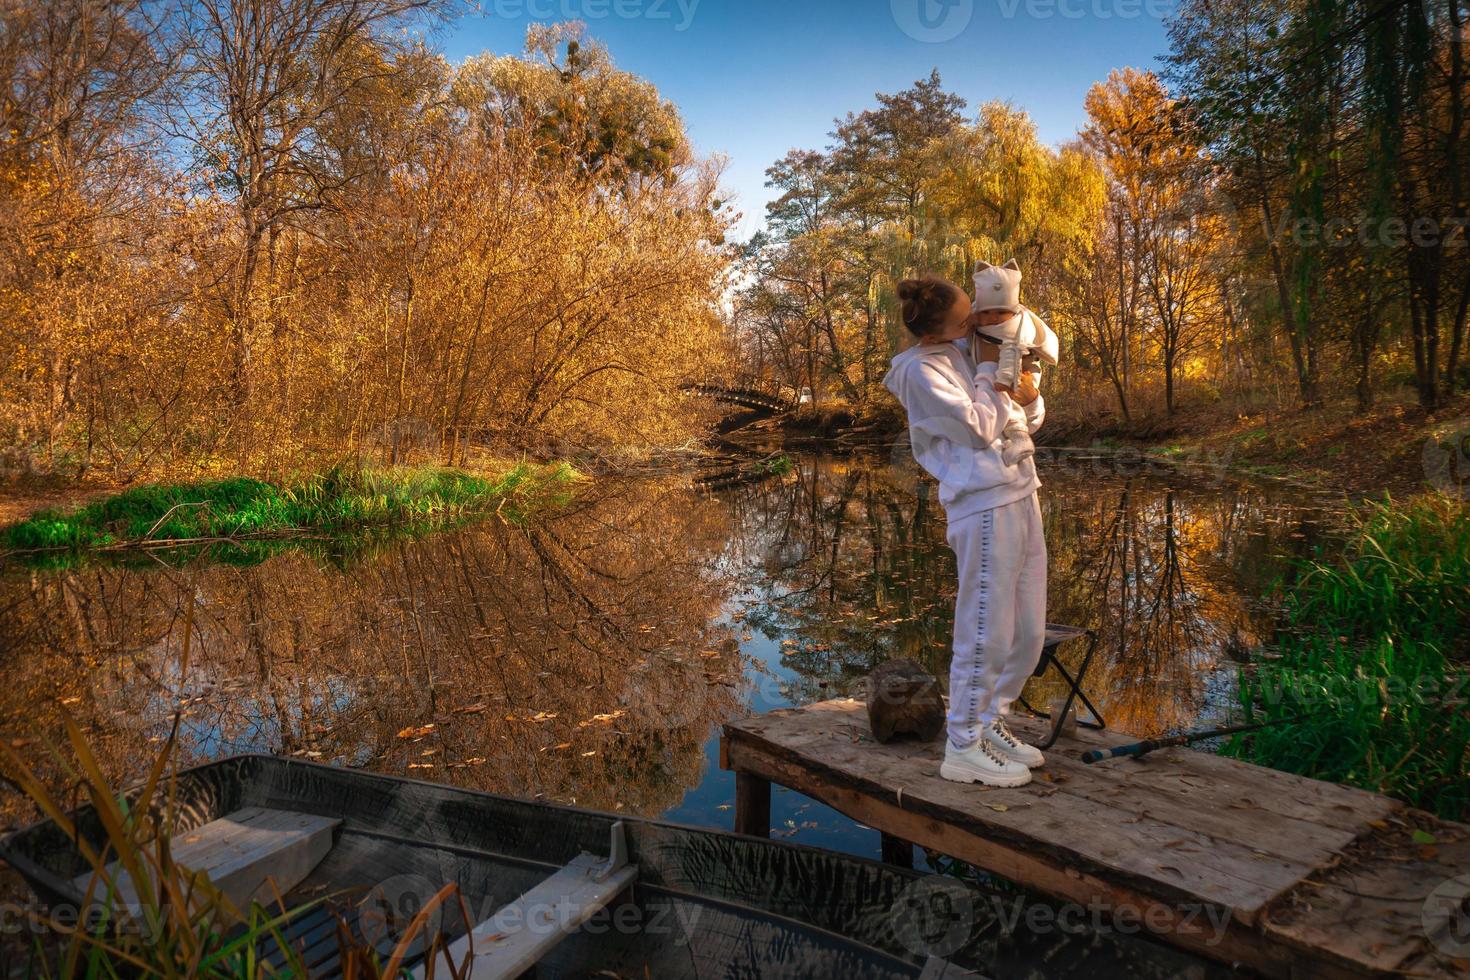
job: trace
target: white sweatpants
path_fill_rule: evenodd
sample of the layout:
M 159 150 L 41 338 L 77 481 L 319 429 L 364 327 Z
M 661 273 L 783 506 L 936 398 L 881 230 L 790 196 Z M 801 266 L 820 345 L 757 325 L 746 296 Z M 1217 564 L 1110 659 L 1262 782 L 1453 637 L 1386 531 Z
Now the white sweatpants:
M 949 525 L 946 537 L 957 558 L 959 579 L 950 674 L 948 729 L 950 741 L 961 749 L 979 739 L 981 727 L 1008 713 L 1040 659 L 1045 633 L 1047 581 L 1047 555 L 1037 494 L 1028 497 L 996 508 L 975 513 Z

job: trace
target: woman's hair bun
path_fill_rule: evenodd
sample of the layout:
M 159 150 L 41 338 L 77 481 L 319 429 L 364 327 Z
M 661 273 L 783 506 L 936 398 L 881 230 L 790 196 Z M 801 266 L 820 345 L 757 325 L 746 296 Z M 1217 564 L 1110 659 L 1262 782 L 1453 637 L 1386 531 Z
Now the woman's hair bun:
M 952 307 L 959 292 L 958 288 L 945 280 L 933 277 L 900 280 L 897 286 L 897 294 L 901 302 L 901 313 L 904 324 L 913 335 L 921 338 L 934 331 Z

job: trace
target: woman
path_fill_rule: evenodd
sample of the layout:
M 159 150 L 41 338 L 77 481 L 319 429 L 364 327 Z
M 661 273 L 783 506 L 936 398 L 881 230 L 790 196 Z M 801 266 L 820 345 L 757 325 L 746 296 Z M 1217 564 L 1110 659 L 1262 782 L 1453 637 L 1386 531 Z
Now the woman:
M 1032 457 L 1007 467 L 998 446 L 1013 401 L 1024 409 L 1029 431 L 1035 433 L 1044 419 L 1044 404 L 1030 369 L 1022 374 L 1014 395 L 996 390 L 994 382 L 1000 347 L 976 335 L 970 299 L 958 286 L 935 277 L 900 282 L 903 323 L 917 343 L 896 355 L 884 382 L 906 409 L 915 459 L 939 481 L 939 496 L 948 521 L 947 540 L 956 555 L 959 575 L 949 692 L 948 737 L 940 773 L 945 779 L 1008 787 L 1024 785 L 1044 759 L 1039 750 L 1018 740 L 1004 721 L 1040 657 L 1045 631 L 1047 557 L 1037 495 L 1040 484 Z

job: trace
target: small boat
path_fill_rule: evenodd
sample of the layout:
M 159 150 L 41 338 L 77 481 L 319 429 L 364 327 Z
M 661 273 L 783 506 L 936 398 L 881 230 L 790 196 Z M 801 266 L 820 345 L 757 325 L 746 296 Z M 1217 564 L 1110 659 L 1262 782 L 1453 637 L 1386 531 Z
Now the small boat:
M 406 933 L 413 936 L 407 963 L 415 977 L 459 975 L 467 962 L 473 977 L 765 977 L 962 978 L 1030 962 L 1047 962 L 1047 975 L 1169 976 L 1181 964 L 1155 960 L 1151 944 L 1121 936 L 1011 936 L 973 885 L 811 847 L 530 801 L 277 757 L 245 754 L 173 775 L 174 824 L 169 847 L 176 863 L 202 873 L 239 908 L 283 896 L 286 908 L 310 907 L 290 919 L 282 934 L 313 978 L 341 975 L 342 929 L 386 959 Z M 42 821 L 0 840 L 0 853 L 50 906 L 81 909 L 94 872 L 72 839 L 51 821 Z M 450 881 L 459 894 L 426 917 L 430 927 L 413 933 L 407 923 Z M 106 838 L 90 806 L 75 811 L 77 832 L 98 848 Z M 137 900 L 124 873 L 111 874 L 118 904 Z M 287 960 L 278 949 L 263 951 L 267 959 Z

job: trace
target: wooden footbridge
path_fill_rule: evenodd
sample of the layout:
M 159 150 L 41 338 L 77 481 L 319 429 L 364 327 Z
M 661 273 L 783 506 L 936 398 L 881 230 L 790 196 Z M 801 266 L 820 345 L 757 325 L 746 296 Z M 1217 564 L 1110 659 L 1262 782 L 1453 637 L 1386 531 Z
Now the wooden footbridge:
M 779 414 L 791 411 L 795 408 L 795 402 L 780 387 L 763 379 L 751 377 L 738 377 L 719 382 L 693 382 L 683 386 L 682 390 L 752 410 Z
M 1469 971 L 1470 923 L 1470 845 L 1470 826 L 1443 821 L 1377 794 L 1292 775 L 1185 748 L 1165 749 L 1138 759 L 1082 765 L 1081 752 L 1132 740 L 1119 734 L 1082 729 L 1058 739 L 1030 785 L 1012 790 L 949 783 L 937 775 L 944 741 L 877 743 L 871 736 L 864 704 L 847 698 L 758 716 L 724 725 L 720 765 L 737 773 L 736 830 L 768 836 L 771 782 L 794 789 L 880 831 L 885 859 L 909 864 L 915 844 L 952 856 L 1062 903 L 1075 903 L 1147 929 L 1162 941 L 1270 976 L 1465 976 Z M 1049 727 L 1039 719 L 1019 718 L 1012 726 L 1021 736 L 1039 741 Z

